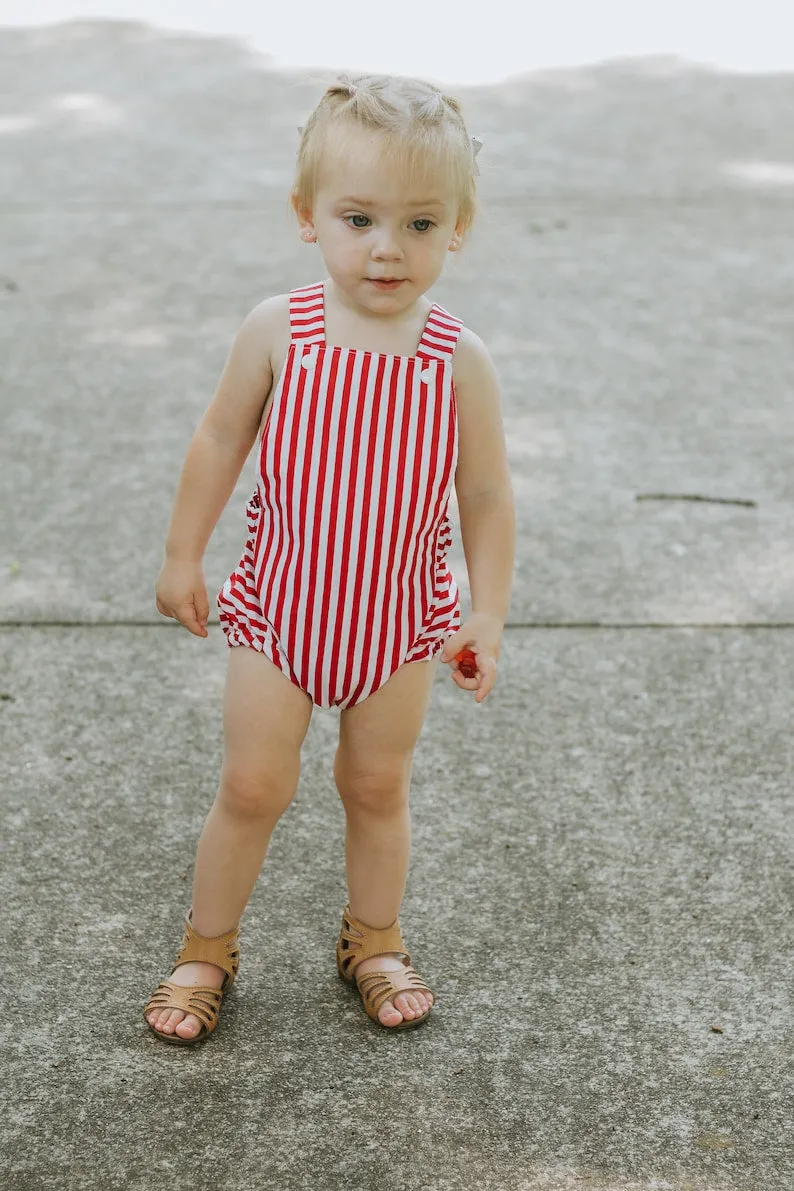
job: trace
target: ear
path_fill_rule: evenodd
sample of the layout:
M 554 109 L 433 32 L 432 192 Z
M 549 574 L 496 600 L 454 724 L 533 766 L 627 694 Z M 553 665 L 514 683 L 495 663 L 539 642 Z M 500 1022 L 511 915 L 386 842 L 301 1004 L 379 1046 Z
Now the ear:
M 312 214 L 311 210 L 300 205 L 296 196 L 292 196 L 292 205 L 298 220 L 301 238 L 306 242 L 311 243 L 316 241 L 317 237 L 313 222 Z
M 462 221 L 458 219 L 453 233 L 450 239 L 449 247 L 449 251 L 454 252 L 460 249 L 465 231 Z

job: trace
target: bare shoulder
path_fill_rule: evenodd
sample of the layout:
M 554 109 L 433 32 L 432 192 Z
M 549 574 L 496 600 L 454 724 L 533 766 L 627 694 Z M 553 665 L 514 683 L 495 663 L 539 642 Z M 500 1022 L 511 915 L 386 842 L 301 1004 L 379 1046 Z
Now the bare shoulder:
M 453 359 L 458 361 L 483 352 L 487 353 L 487 348 L 482 338 L 467 325 L 462 325 Z
M 266 298 L 259 302 L 250 312 L 245 321 L 263 325 L 276 325 L 285 323 L 289 324 L 289 293 L 283 293 Z
M 491 355 L 482 339 L 467 327 L 462 329 L 453 357 L 453 365 L 459 433 L 459 456 L 455 482 L 459 504 L 475 500 L 510 488 L 499 381 Z
M 218 440 L 249 449 L 257 428 L 261 425 L 272 396 L 274 380 L 274 360 L 281 349 L 284 336 L 289 340 L 289 295 L 278 295 L 261 301 L 246 315 L 235 336 L 213 398 L 205 416 L 205 428 Z
M 453 376 L 458 394 L 464 396 L 470 393 L 487 396 L 495 390 L 498 394 L 498 380 L 495 367 L 490 352 L 481 337 L 468 327 L 463 326 L 453 356 Z
M 271 391 L 274 380 L 280 373 L 288 350 L 290 335 L 289 294 L 280 294 L 261 300 L 244 318 L 236 334 L 231 354 L 238 374 L 246 376 L 256 385 L 266 398 Z
M 285 338 L 289 341 L 290 327 L 289 294 L 279 294 L 265 299 L 256 305 L 245 318 L 240 328 L 239 335 L 252 346 L 257 345 L 271 356 L 274 346 L 281 344 Z

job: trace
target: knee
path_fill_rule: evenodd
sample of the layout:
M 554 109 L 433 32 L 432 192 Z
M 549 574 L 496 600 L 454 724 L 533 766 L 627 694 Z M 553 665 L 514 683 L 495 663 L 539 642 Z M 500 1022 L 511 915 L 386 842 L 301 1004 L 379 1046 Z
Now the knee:
M 226 813 L 241 819 L 266 819 L 275 823 L 291 801 L 298 781 L 275 781 L 272 776 L 258 775 L 226 768 L 222 772 L 217 801 Z
M 392 813 L 407 804 L 410 784 L 411 766 L 410 760 L 396 759 L 386 759 L 376 764 L 352 763 L 337 751 L 334 763 L 334 775 L 339 796 L 347 809 L 359 809 L 374 813 Z

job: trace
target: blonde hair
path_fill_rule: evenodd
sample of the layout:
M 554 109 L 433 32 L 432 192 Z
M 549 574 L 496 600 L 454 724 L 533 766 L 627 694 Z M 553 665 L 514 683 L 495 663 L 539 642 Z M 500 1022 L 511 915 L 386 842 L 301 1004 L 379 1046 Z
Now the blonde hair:
M 328 88 L 301 130 L 295 179 L 290 198 L 294 205 L 305 210 L 311 210 L 326 153 L 345 148 L 345 132 L 361 128 L 378 132 L 384 137 L 383 149 L 404 178 L 411 179 L 433 167 L 444 176 L 458 200 L 458 221 L 463 235 L 471 227 L 477 208 L 473 146 L 463 118 L 459 101 L 428 82 L 413 78 L 388 75 L 343 76 Z

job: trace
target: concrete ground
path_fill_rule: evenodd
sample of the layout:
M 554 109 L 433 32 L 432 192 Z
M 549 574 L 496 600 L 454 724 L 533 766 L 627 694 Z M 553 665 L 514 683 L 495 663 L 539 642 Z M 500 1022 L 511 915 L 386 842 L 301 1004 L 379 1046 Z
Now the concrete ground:
M 316 711 L 305 747 L 300 792 L 280 822 L 243 924 L 241 977 L 205 1047 L 167 1048 L 146 1029 L 140 1008 L 171 962 L 188 902 L 195 844 L 217 780 L 225 645 L 218 627 L 202 642 L 156 616 L 152 593 L 179 467 L 240 319 L 262 297 L 323 276 L 321 262 L 295 235 L 284 213 L 297 132 L 326 78 L 279 74 L 235 44 L 123 25 L 87 24 L 0 32 L 3 361 L 0 437 L 0 765 L 6 858 L 0 877 L 5 919 L 3 1186 L 11 1191 L 110 1189 L 533 1191 L 787 1191 L 794 1183 L 792 1120 L 792 669 L 794 665 L 794 451 L 791 240 L 793 76 L 737 77 L 656 59 L 529 76 L 462 94 L 472 130 L 482 137 L 482 216 L 473 241 L 434 293 L 488 341 L 500 372 L 519 520 L 516 584 L 498 688 L 480 708 L 440 676 L 415 765 L 413 859 L 401 921 L 415 964 L 439 997 L 423 1028 L 392 1035 L 372 1024 L 335 971 L 334 948 L 345 897 L 344 816 L 330 777 L 337 715 Z M 211 593 L 237 560 L 254 469 L 250 460 L 206 556 Z M 452 559 L 465 591 L 460 545 Z

